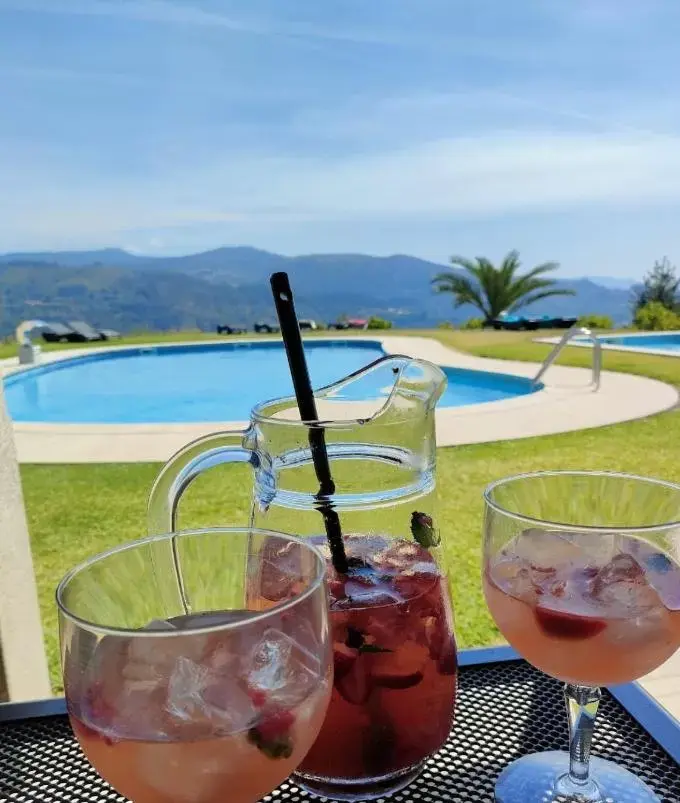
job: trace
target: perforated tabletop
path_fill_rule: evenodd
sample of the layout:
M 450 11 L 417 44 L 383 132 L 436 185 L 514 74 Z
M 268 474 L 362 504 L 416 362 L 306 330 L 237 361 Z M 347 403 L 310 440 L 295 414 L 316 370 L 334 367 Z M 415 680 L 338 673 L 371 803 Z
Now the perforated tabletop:
M 522 754 L 549 749 L 567 748 L 567 729 L 561 685 L 538 672 L 523 661 L 511 660 L 469 664 L 462 667 L 454 730 L 444 748 L 428 762 L 421 778 L 389 799 L 395 803 L 415 801 L 425 803 L 484 803 L 493 801 L 494 780 L 505 765 Z M 83 756 L 63 714 L 6 719 L 11 708 L 5 706 L 4 722 L 0 722 L 0 800 L 15 803 L 95 803 L 124 800 L 96 775 Z M 610 692 L 604 692 L 593 747 L 595 755 L 615 761 L 640 775 L 666 803 L 680 803 L 680 768 L 674 759 Z M 312 797 L 287 782 L 265 799 L 269 803 L 297 803 Z M 680 745 L 680 729 L 657 709 L 649 720 L 665 730 L 662 741 L 673 754 L 673 739 Z M 638 715 L 646 704 L 637 700 Z

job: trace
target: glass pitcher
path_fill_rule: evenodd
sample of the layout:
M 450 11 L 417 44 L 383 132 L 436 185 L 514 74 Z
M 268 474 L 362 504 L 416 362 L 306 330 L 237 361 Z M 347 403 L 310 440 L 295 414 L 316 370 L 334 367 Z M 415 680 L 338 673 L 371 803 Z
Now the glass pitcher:
M 443 745 L 451 729 L 457 677 L 456 650 L 448 585 L 440 559 L 440 535 L 436 507 L 435 406 L 446 386 L 446 375 L 434 364 L 402 356 L 386 356 L 332 385 L 315 392 L 319 423 L 301 422 L 294 397 L 270 401 L 255 406 L 246 430 L 211 434 L 186 446 L 164 466 L 150 494 L 149 515 L 151 533 L 175 531 L 179 501 L 190 483 L 206 469 L 229 462 L 247 462 L 253 469 L 253 495 L 249 525 L 312 538 L 327 559 L 335 680 L 328 714 L 319 736 L 297 773 L 295 782 L 320 795 L 341 800 L 380 797 L 407 785 L 418 773 L 425 759 Z M 323 430 L 333 483 L 320 483 L 313 464 L 310 434 Z M 327 545 L 323 511 L 330 508 L 340 519 L 345 563 L 341 567 Z M 257 585 L 263 608 L 285 598 L 286 584 L 261 577 Z M 291 560 L 291 583 L 299 573 Z

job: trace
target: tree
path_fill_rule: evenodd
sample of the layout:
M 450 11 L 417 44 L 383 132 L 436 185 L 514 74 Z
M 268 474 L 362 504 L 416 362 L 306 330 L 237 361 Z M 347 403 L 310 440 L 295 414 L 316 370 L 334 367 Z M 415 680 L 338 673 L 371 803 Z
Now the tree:
M 634 313 L 651 302 L 657 302 L 670 311 L 676 311 L 680 303 L 680 281 L 675 266 L 671 264 L 666 256 L 660 261 L 656 261 L 653 268 L 644 278 L 642 287 L 634 291 L 633 302 Z
M 460 256 L 452 256 L 451 261 L 454 268 L 462 269 L 470 275 L 462 275 L 456 270 L 439 273 L 431 280 L 437 293 L 453 293 L 454 308 L 470 303 L 483 313 L 485 324 L 495 320 L 503 311 L 514 312 L 525 306 L 550 297 L 575 295 L 573 290 L 557 288 L 555 280 L 544 276 L 560 267 L 557 262 L 546 262 L 534 268 L 525 274 L 519 275 L 521 264 L 518 251 L 512 249 L 497 268 L 488 259 L 481 257 L 470 259 Z
M 664 306 L 660 301 L 651 301 L 637 310 L 634 319 L 634 325 L 639 329 L 649 331 L 667 331 L 680 329 L 680 315 Z

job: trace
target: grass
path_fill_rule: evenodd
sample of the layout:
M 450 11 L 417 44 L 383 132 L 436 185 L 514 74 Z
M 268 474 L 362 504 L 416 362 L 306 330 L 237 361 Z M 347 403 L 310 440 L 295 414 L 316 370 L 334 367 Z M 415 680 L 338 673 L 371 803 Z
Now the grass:
M 596 429 L 531 439 L 439 449 L 438 458 L 441 522 L 445 546 L 445 558 L 453 593 L 459 641 L 462 647 L 489 644 L 501 639 L 483 602 L 479 580 L 481 549 L 482 490 L 488 482 L 509 474 L 540 469 L 561 468 L 605 469 L 633 472 L 680 481 L 680 464 L 675 453 L 680 442 L 680 410 L 674 410 L 653 417 Z M 56 583 L 66 570 L 89 555 L 144 534 L 146 497 L 159 466 L 147 464 L 22 466 L 22 475 L 50 665 L 55 690 L 60 690 L 56 617 L 53 594 Z M 217 469 L 196 481 L 186 494 L 182 512 L 182 525 L 241 524 L 247 520 L 250 480 L 245 468 L 235 466 Z M 437 331 L 411 333 L 436 337 L 447 345 L 482 356 L 540 362 L 550 347 L 532 343 L 530 333 Z M 604 353 L 604 368 L 649 376 L 680 387 L 680 359 L 615 352 Z M 589 366 L 591 357 L 590 350 L 571 348 L 564 351 L 559 364 Z

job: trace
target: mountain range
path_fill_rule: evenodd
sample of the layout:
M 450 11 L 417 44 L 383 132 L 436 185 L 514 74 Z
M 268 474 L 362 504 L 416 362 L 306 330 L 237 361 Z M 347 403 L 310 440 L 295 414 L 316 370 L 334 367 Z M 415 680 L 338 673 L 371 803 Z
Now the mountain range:
M 404 255 L 377 257 L 360 254 L 323 254 L 288 257 L 248 247 L 226 247 L 186 256 L 156 257 L 133 254 L 117 248 L 87 251 L 25 252 L 0 255 L 0 334 L 7 335 L 24 319 L 35 318 L 50 320 L 85 319 L 94 325 L 123 331 L 195 328 L 209 330 L 222 323 L 251 326 L 256 320 L 276 318 L 267 279 L 272 272 L 283 270 L 289 272 L 299 316 L 331 321 L 344 314 L 361 317 L 376 315 L 390 319 L 398 327 L 432 327 L 443 321 L 460 322 L 478 314 L 472 307 L 453 308 L 450 296 L 433 294 L 429 280 L 447 266 Z M 557 285 L 575 290 L 574 297 L 556 297 L 526 309 L 533 314 L 575 315 L 592 314 L 608 315 L 618 324 L 630 319 L 630 289 L 626 280 L 560 279 Z

